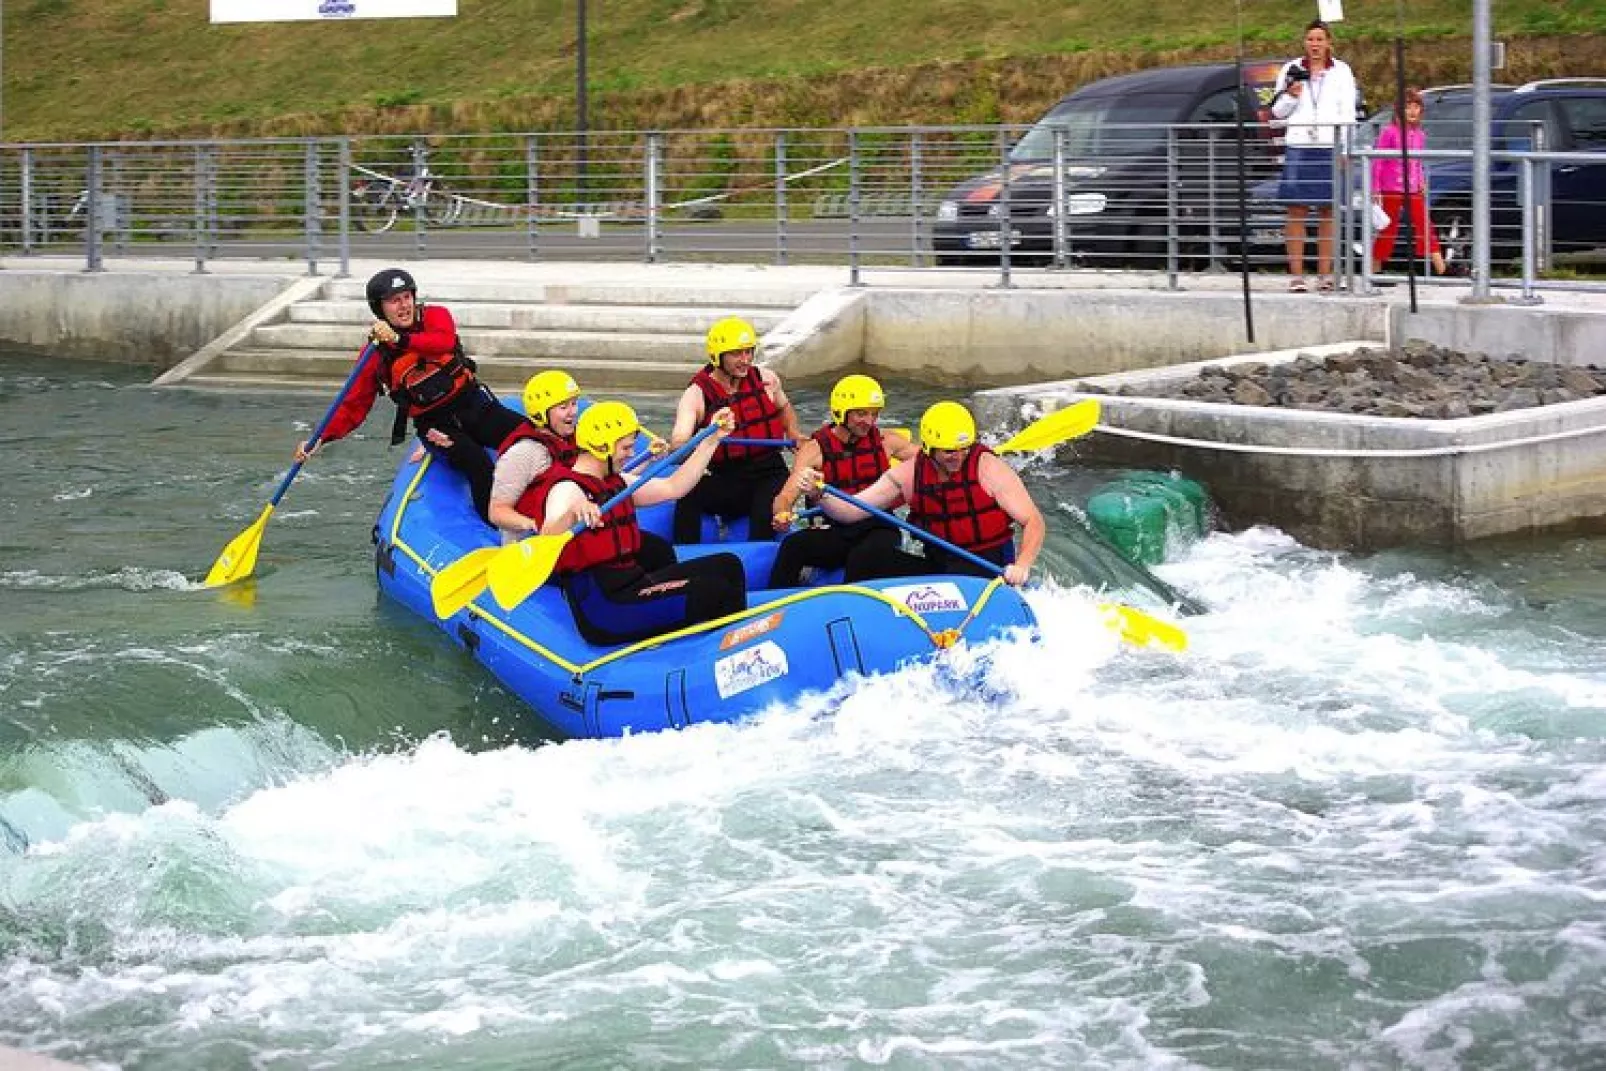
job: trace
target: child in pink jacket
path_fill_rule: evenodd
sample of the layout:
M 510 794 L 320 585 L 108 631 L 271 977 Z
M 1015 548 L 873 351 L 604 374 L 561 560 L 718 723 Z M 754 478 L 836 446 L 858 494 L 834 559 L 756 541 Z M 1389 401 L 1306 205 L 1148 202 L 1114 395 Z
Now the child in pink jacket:
M 1396 121 L 1380 132 L 1375 147 L 1379 150 L 1395 150 L 1387 155 L 1372 158 L 1374 199 L 1388 215 L 1390 222 L 1376 234 L 1373 249 L 1373 272 L 1382 272 L 1393 251 L 1407 201 L 1412 214 L 1417 255 L 1429 257 L 1436 274 L 1444 274 L 1446 269 L 1438 241 L 1428 219 L 1425 192 L 1425 168 L 1417 155 L 1425 146 L 1425 135 L 1421 125 L 1425 107 L 1420 89 L 1406 89 L 1404 110 L 1406 146 L 1411 154 L 1409 192 L 1403 179 L 1405 170 L 1397 154 L 1401 144 L 1402 124 Z

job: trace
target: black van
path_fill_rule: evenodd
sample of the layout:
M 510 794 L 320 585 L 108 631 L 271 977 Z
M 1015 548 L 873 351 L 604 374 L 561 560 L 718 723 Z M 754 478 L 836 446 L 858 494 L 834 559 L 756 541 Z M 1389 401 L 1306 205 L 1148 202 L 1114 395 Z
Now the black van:
M 1237 213 L 1235 121 L 1238 71 L 1232 62 L 1152 69 L 1093 82 L 1065 97 L 1030 128 L 1008 153 L 1007 193 L 1011 261 L 1046 263 L 1055 260 L 1054 159 L 1058 137 L 1064 162 L 1064 243 L 1063 262 L 1099 267 L 1164 265 L 1167 255 L 1167 218 L 1175 203 L 1184 255 L 1191 260 L 1209 256 L 1212 240 L 1224 242 Z M 997 261 L 1004 231 L 1005 167 L 971 177 L 948 192 L 939 205 L 932 229 L 933 253 L 939 266 L 968 266 Z M 1281 60 L 1245 63 L 1243 113 L 1257 124 L 1263 123 Z M 1251 185 L 1277 172 L 1279 147 L 1260 124 L 1246 131 L 1246 185 Z M 1169 127 L 1177 127 L 1174 167 L 1170 162 Z

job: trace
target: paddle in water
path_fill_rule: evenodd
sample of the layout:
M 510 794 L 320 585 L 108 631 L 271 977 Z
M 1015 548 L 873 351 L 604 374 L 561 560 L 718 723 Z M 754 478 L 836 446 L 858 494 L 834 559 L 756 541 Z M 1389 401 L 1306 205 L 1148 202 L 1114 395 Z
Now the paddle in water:
M 306 462 L 304 457 L 293 464 L 256 520 L 225 546 L 205 578 L 204 587 L 217 587 L 245 579 L 253 572 L 265 528 L 276 507 Z M 305 452 L 308 457 L 317 446 L 340 405 L 360 376 L 364 373 L 375 350 L 371 341 L 362 351 L 349 377 L 335 397 L 307 443 Z

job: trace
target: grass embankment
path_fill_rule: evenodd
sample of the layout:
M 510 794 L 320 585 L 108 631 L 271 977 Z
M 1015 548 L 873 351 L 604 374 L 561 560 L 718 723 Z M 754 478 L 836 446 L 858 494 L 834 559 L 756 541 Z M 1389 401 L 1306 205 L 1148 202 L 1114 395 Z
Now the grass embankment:
M 71 140 L 108 137 L 555 130 L 574 127 L 575 0 L 460 0 L 458 18 L 212 26 L 203 0 L 11 0 L 4 18 L 4 133 L 9 140 Z M 1098 0 L 1046 4 L 1033 0 L 672 0 L 594 0 L 588 5 L 591 127 L 618 129 L 969 123 L 1030 120 L 1071 88 L 1098 77 L 1141 67 L 1231 57 L 1237 35 L 1234 5 L 1158 0 L 1129 4 Z M 1606 70 L 1606 0 L 1499 0 L 1495 34 L 1511 46 L 1504 81 Z M 1468 0 L 1413 0 L 1403 6 L 1410 78 L 1424 84 L 1469 79 Z M 1338 46 L 1377 99 L 1392 85 L 1392 39 L 1400 0 L 1348 0 Z M 1243 36 L 1250 56 L 1289 55 L 1316 4 L 1242 0 Z

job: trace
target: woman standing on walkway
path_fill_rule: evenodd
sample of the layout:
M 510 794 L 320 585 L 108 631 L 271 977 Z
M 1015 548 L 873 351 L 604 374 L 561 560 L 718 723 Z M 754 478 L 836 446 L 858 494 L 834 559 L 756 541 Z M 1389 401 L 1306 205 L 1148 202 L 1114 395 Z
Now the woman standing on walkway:
M 1396 120 L 1380 132 L 1375 146 L 1377 150 L 1395 150 L 1387 155 L 1375 157 L 1372 162 L 1374 199 L 1389 217 L 1388 223 L 1376 234 L 1372 256 L 1374 273 L 1381 273 L 1393 252 L 1407 205 L 1411 214 L 1417 256 L 1429 258 L 1436 274 L 1445 274 L 1445 262 L 1427 214 L 1425 168 L 1418 155 L 1425 146 L 1425 135 L 1422 125 L 1425 107 L 1421 91 L 1411 86 L 1404 93 L 1404 124 Z M 1404 175 L 1405 169 L 1398 154 L 1403 139 L 1410 157 L 1408 190 Z
M 1285 165 L 1278 196 L 1287 206 L 1286 250 L 1291 278 L 1289 289 L 1300 293 L 1309 289 L 1304 273 L 1306 220 L 1313 207 L 1317 214 L 1317 289 L 1332 291 L 1333 219 L 1333 149 L 1338 128 L 1356 122 L 1357 88 L 1350 66 L 1332 56 L 1332 34 L 1326 23 L 1316 19 L 1306 26 L 1302 57 L 1288 62 L 1279 73 L 1271 111 L 1274 120 L 1285 127 Z

